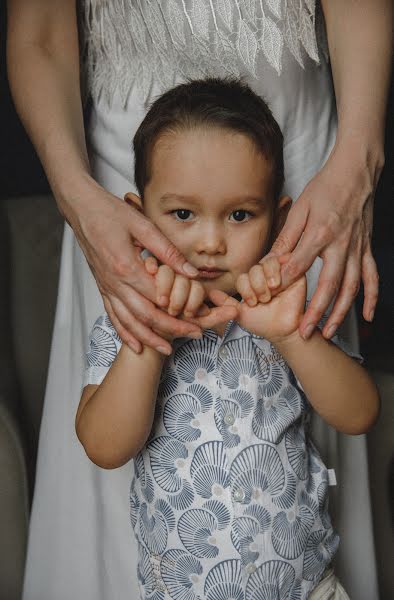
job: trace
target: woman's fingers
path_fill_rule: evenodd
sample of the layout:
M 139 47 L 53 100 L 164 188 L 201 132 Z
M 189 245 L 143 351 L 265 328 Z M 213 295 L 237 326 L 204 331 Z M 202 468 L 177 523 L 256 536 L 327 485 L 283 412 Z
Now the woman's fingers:
M 179 274 L 185 275 L 189 277 L 194 277 L 198 274 L 198 270 L 189 263 L 186 260 L 182 254 L 150 220 L 136 210 L 130 223 L 130 234 L 139 241 L 155 256 L 163 263 L 170 267 Z
M 171 316 L 161 309 L 156 307 L 152 302 L 128 286 L 123 285 L 116 297 L 111 294 L 107 294 L 113 309 L 121 324 L 129 333 L 139 339 L 142 343 L 151 347 L 156 347 L 154 340 L 157 340 L 157 335 L 150 331 L 153 327 L 163 332 L 170 337 L 188 337 L 195 338 L 201 336 L 201 330 L 196 324 L 179 319 Z M 137 321 L 145 328 L 141 329 L 135 326 Z M 143 337 L 139 338 L 139 332 L 142 332 Z M 124 307 L 122 311 L 117 308 L 120 306 Z M 127 287 L 127 293 L 124 293 L 124 287 Z M 118 302 L 114 302 L 116 298 Z
M 320 238 L 318 237 L 314 228 L 310 223 L 308 226 L 299 243 L 292 253 L 288 261 L 283 267 L 281 272 L 282 278 L 282 284 L 286 287 L 295 281 L 309 269 L 317 256 L 321 256 L 324 250 L 328 244 L 326 244 L 326 238 Z
M 133 316 L 117 298 L 114 297 L 109 299 L 112 309 L 109 313 L 114 313 L 117 320 L 121 327 L 127 330 L 126 344 L 130 338 L 130 330 L 133 336 L 142 343 L 156 349 L 161 353 L 166 355 L 170 355 L 172 351 L 171 346 L 168 341 L 158 335 L 150 328 L 144 325 Z M 122 324 L 127 323 L 127 328 Z
M 286 221 L 281 230 L 276 238 L 268 255 L 281 255 L 290 252 L 292 252 L 300 240 L 306 226 L 309 211 L 307 204 L 299 200 L 292 205 L 287 216 Z
M 368 241 L 368 245 L 362 257 L 361 268 L 361 273 L 364 289 L 363 317 L 368 321 L 372 321 L 373 320 L 379 293 L 379 277 L 375 260 L 373 258 L 370 246 Z
M 319 276 L 317 288 L 305 313 L 301 322 L 299 329 L 301 335 L 304 339 L 308 339 L 312 334 L 314 329 L 319 322 L 340 289 L 347 259 L 347 253 L 333 244 L 323 253 L 323 266 Z
M 340 323 L 342 323 L 357 295 L 359 289 L 360 275 L 360 257 L 357 253 L 353 253 L 349 257 L 346 263 L 344 276 L 342 282 L 340 290 L 337 296 L 333 307 L 322 331 L 323 335 L 329 340 L 335 334 Z
M 153 332 L 151 328 L 157 328 L 169 337 L 195 337 L 201 335 L 201 329 L 195 324 L 171 316 L 155 306 L 156 296 L 155 278 L 147 272 L 139 251 L 133 243 L 136 238 L 146 248 L 146 239 L 151 241 L 157 236 L 166 243 L 166 239 L 161 232 L 134 208 L 129 207 L 114 196 L 103 190 L 97 195 L 97 185 L 91 194 L 96 206 L 94 219 L 86 218 L 75 231 L 103 297 L 107 297 L 114 315 L 115 326 L 121 338 L 125 338 L 124 329 L 129 336 L 150 347 L 157 347 L 158 340 L 169 350 L 169 343 Z
M 103 295 L 103 300 L 105 309 L 112 324 L 115 328 L 119 336 L 122 340 L 125 343 L 138 355 L 142 350 L 142 344 L 122 326 L 120 322 L 113 311 L 112 306 L 108 298 Z

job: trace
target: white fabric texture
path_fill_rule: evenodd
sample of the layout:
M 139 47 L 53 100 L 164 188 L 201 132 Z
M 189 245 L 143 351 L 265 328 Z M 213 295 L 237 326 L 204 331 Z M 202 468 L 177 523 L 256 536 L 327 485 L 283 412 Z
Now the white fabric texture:
M 85 0 L 81 17 L 84 33 L 84 63 L 85 77 L 89 92 L 96 101 L 101 95 L 110 105 L 115 89 L 125 105 L 132 87 L 138 81 L 138 90 L 143 98 L 149 97 L 153 87 L 167 89 L 173 85 L 177 77 L 200 77 L 208 74 L 221 76 L 225 75 L 257 77 L 258 64 L 261 59 L 269 63 L 280 76 L 285 47 L 303 69 L 306 56 L 317 62 L 323 57 L 327 58 L 325 31 L 319 3 L 314 0 L 186 0 L 111 0 Z
M 85 354 L 89 332 L 97 316 L 103 312 L 102 301 L 88 266 L 70 228 L 66 225 L 64 235 L 58 301 L 40 438 L 35 493 L 32 512 L 23 600 L 69 600 L 73 598 L 88 600 L 121 600 L 139 597 L 136 571 L 137 553 L 129 523 L 129 485 L 133 472 L 132 462 L 115 471 L 102 471 L 89 462 L 75 434 L 74 421 L 82 386 Z M 250 85 L 267 100 L 284 133 L 285 191 L 295 199 L 327 158 L 335 139 L 336 115 L 329 69 L 324 60 L 317 64 L 304 53 L 302 69 L 285 45 L 282 51 L 280 76 L 261 53 L 256 68 L 256 77 L 251 77 L 245 68 L 240 70 Z M 338 557 L 338 573 L 351 597 L 360 600 L 378 600 L 368 480 L 365 438 L 340 435 L 316 419 L 315 440 L 327 467 L 336 469 L 338 485 L 331 497 L 331 510 L 341 541 Z M 120 197 L 133 188 L 133 160 L 131 152 L 131 139 L 147 109 L 143 99 L 146 95 L 137 76 L 126 97 L 114 88 L 110 110 L 106 98 L 95 100 L 89 128 L 91 163 L 94 175 L 105 188 Z M 316 280 L 320 265 L 318 260 L 308 274 L 309 289 Z M 151 98 L 161 91 L 161 86 L 152 81 Z M 141 2 L 123 0 L 135 6 Z M 353 320 L 353 344 L 356 339 Z M 110 18 L 123 18 L 121 13 Z M 305 0 L 312 7 L 312 0 Z

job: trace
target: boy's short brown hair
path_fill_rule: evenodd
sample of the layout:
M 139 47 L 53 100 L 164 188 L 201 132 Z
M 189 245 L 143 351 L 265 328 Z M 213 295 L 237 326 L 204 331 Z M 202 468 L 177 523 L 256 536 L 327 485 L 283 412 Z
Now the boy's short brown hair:
M 249 137 L 266 159 L 273 161 L 274 167 L 273 193 L 275 202 L 279 199 L 284 183 L 283 148 L 283 136 L 279 126 L 264 100 L 260 97 L 246 84 L 235 78 L 208 78 L 199 80 L 193 80 L 175 87 L 160 96 L 151 106 L 135 135 L 133 142 L 135 158 L 135 182 L 139 195 L 143 200 L 144 190 L 150 179 L 151 155 L 155 143 L 161 134 L 169 132 L 177 132 L 200 127 L 217 127 L 243 134 Z

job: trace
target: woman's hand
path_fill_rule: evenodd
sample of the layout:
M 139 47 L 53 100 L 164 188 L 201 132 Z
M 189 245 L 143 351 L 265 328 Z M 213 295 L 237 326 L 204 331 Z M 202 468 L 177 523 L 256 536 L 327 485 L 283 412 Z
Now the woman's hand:
M 145 247 L 177 272 L 192 276 L 198 272 L 187 263 L 182 255 L 154 225 L 136 209 L 107 192 L 92 180 L 80 193 L 81 201 L 74 199 L 73 210 L 64 211 L 74 231 L 89 264 L 103 298 L 106 311 L 121 338 L 136 352 L 141 352 L 141 343 L 155 348 L 165 354 L 170 354 L 172 349 L 168 341 L 153 331 L 153 326 L 171 336 L 199 337 L 201 333 L 200 327 L 196 324 L 177 319 L 154 305 L 156 294 L 154 279 L 147 273 L 137 245 Z
M 378 161 L 359 160 L 357 149 L 338 145 L 333 151 L 325 165 L 308 184 L 295 204 L 291 208 L 286 222 L 269 254 L 280 255 L 292 251 L 290 259 L 282 270 L 283 285 L 289 285 L 308 269 L 318 255 L 323 259 L 323 265 L 316 290 L 300 324 L 299 333 L 307 340 L 334 298 L 335 302 L 331 313 L 323 329 L 323 335 L 327 338 L 332 337 L 351 306 L 358 292 L 361 278 L 364 286 L 364 298 L 363 315 L 366 320 L 372 321 L 378 296 L 378 273 L 371 249 L 371 239 L 373 219 L 373 199 L 378 179 L 382 168 Z

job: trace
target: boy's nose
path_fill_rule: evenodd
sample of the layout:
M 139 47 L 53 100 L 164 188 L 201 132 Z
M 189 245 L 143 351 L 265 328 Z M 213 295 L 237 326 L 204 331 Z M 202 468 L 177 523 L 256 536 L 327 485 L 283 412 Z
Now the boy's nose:
M 212 254 L 225 254 L 226 250 L 226 242 L 224 232 L 222 227 L 218 227 L 213 225 L 207 225 L 202 227 L 199 233 L 197 241 L 196 248 L 197 252 L 201 253 Z

